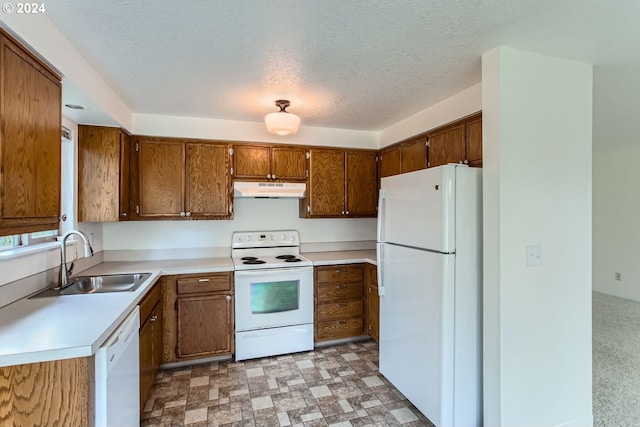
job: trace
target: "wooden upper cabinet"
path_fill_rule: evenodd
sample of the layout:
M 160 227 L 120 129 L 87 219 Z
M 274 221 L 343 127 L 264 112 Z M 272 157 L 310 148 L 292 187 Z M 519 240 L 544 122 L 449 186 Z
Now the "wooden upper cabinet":
M 169 138 L 136 137 L 137 156 L 136 187 L 136 210 L 138 219 L 227 219 L 232 217 L 231 200 L 231 180 L 229 176 L 229 145 L 206 142 L 188 142 L 184 140 Z
M 60 208 L 61 170 L 61 84 L 58 76 L 0 29 L 0 116 L 2 123 L 0 130 L 0 167 L 2 174 L 0 181 L 0 235 L 24 233 L 58 228 Z
M 400 145 L 401 159 L 401 173 L 406 173 L 418 170 L 425 169 L 427 166 L 427 147 L 426 136 L 422 136 L 406 142 Z
M 423 135 L 398 144 L 395 144 L 380 151 L 380 178 L 427 168 L 427 155 L 426 136 Z
M 482 167 L 482 114 L 478 113 L 448 125 L 443 126 L 428 134 L 429 140 L 429 167 L 433 167 L 448 163 L 462 163 L 474 167 Z
M 306 147 L 301 147 L 276 146 L 271 148 L 272 178 L 283 181 L 305 181 L 307 169 L 306 166 Z
M 306 149 L 303 147 L 238 144 L 233 146 L 233 157 L 234 169 L 233 176 L 237 179 L 260 180 L 295 181 L 304 181 L 306 178 Z
M 348 151 L 345 153 L 346 159 L 346 214 L 353 216 L 375 216 L 377 213 L 377 186 L 378 182 L 377 177 L 377 153 L 370 151 Z
M 429 134 L 429 167 L 434 167 L 450 163 L 462 163 L 465 158 L 465 123 L 460 123 L 455 125 L 447 126 Z
M 186 211 L 198 216 L 205 217 L 213 216 L 217 217 L 229 215 L 230 199 L 230 187 L 229 164 L 228 147 L 224 145 L 189 143 L 187 147 L 187 155 L 186 204 Z
M 107 222 L 128 220 L 130 216 L 129 207 L 129 161 L 130 139 L 128 135 L 119 128 L 95 126 L 79 125 L 78 130 L 78 220 L 84 222 Z
M 185 211 L 184 206 L 184 188 L 185 144 L 181 142 L 138 138 L 137 142 L 138 170 L 138 203 L 137 216 L 141 219 L 166 218 L 180 218 Z
M 399 144 L 391 147 L 384 149 L 380 151 L 380 178 L 396 175 L 401 173 L 400 148 Z
M 307 198 L 301 200 L 301 206 L 306 204 L 306 216 L 310 217 L 319 216 L 323 217 L 328 216 L 341 216 L 345 214 L 345 160 L 344 151 L 333 149 L 317 149 L 313 148 L 309 150 L 310 155 L 309 164 L 309 177 L 307 191 Z
M 466 122 L 466 159 L 471 167 L 482 167 L 482 116 L 480 115 L 472 120 Z
M 307 184 L 307 198 L 300 200 L 300 217 L 308 217 L 375 216 L 377 203 L 377 171 L 376 152 L 364 150 L 346 150 L 327 148 L 310 148 L 309 153 L 309 178 Z

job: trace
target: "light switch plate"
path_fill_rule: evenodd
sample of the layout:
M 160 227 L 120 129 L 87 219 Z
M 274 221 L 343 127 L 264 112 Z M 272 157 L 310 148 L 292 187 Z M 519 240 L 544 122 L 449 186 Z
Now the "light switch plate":
M 541 245 L 532 245 L 526 247 L 526 262 L 528 267 L 541 265 L 543 264 L 542 247 Z

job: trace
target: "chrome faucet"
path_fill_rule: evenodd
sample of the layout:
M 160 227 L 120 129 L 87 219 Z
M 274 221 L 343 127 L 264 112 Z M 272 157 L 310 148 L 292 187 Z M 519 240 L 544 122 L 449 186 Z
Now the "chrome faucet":
M 59 283 L 57 288 L 54 289 L 59 290 L 67 286 L 69 277 L 72 272 L 74 265 L 72 261 L 70 268 L 67 268 L 66 257 L 66 241 L 68 237 L 74 234 L 78 236 L 82 239 L 84 243 L 84 247 L 85 257 L 89 257 L 93 255 L 93 250 L 85 233 L 81 231 L 77 230 L 71 230 L 65 234 L 62 238 L 61 243 L 61 261 L 59 277 Z

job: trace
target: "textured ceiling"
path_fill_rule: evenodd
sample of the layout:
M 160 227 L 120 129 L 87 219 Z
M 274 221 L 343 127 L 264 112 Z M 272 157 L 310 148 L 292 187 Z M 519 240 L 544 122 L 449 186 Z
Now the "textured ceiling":
M 94 66 L 133 112 L 254 121 L 260 121 L 266 113 L 276 110 L 274 100 L 283 98 L 291 100 L 289 111 L 299 114 L 305 125 L 367 130 L 379 130 L 480 81 L 480 56 L 499 44 L 591 63 L 640 63 L 638 49 L 633 45 L 639 38 L 640 1 L 634 0 L 603 1 L 582 0 L 214 0 L 177 1 L 173 0 L 69 0 L 47 3 L 47 15 Z

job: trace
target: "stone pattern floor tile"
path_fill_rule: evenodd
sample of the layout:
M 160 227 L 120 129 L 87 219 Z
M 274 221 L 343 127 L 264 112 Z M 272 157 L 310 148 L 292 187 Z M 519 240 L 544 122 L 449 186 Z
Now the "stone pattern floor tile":
M 432 423 L 422 414 L 378 372 L 378 347 L 373 341 L 365 341 L 321 348 L 314 351 L 255 359 L 239 362 L 231 361 L 210 363 L 159 371 L 149 398 L 143 408 L 141 427 L 203 427 L 207 426 L 240 427 L 286 426 L 297 427 L 329 426 L 336 427 L 391 426 L 433 427 Z

